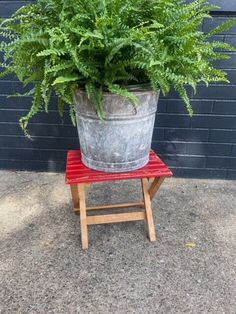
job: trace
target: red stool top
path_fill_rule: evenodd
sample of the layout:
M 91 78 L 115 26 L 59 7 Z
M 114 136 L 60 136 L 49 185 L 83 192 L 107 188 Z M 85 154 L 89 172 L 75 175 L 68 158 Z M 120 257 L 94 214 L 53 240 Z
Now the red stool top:
M 119 180 L 123 180 L 143 178 L 158 177 L 169 177 L 173 175 L 169 168 L 160 159 L 152 149 L 150 152 L 150 159 L 148 164 L 144 167 L 140 169 L 128 172 L 117 173 L 113 173 L 98 171 L 88 168 L 82 163 L 81 158 L 81 152 L 78 150 L 68 151 L 67 157 L 66 174 L 66 184 L 72 184 L 87 183 L 108 181 Z
M 81 152 L 78 150 L 68 151 L 67 157 L 66 174 L 66 184 L 74 184 L 87 183 L 107 181 L 120 180 L 136 179 L 140 178 L 161 177 L 169 177 L 173 175 L 167 166 L 161 160 L 155 153 L 154 151 L 150 150 L 150 159 L 148 164 L 144 167 L 140 169 L 134 171 L 118 173 L 111 173 L 93 170 L 87 167 L 82 163 L 81 158 Z

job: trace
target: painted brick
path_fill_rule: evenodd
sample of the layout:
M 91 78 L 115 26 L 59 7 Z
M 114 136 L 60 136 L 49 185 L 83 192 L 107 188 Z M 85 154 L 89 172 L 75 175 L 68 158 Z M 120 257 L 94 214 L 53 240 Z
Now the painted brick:
M 225 38 L 225 35 L 216 35 L 209 38 L 209 40 L 210 42 L 217 41 L 223 42 Z
M 66 161 L 60 162 L 49 161 L 33 160 L 16 160 L 8 158 L 9 159 L 4 160 L 0 160 L 0 169 L 5 169 L 14 170 L 16 169 L 24 171 L 24 170 L 31 171 L 36 171 L 57 172 L 65 172 L 66 165 Z
M 161 99 L 158 101 L 158 105 L 157 112 L 161 113 L 165 113 L 166 112 L 166 108 L 167 100 L 163 99 Z
M 3 135 L 19 135 L 21 134 L 21 130 L 19 124 L 14 124 L 3 122 L 5 123 L 0 123 L 0 136 Z
M 213 101 L 203 100 L 204 99 L 200 100 L 191 100 L 192 108 L 193 106 L 194 113 L 212 113 Z M 167 112 L 172 113 L 182 113 L 186 114 L 187 112 L 186 106 L 182 100 L 168 100 L 167 103 Z
M 173 167 L 183 167 L 200 168 L 204 168 L 205 166 L 205 157 L 197 156 L 193 156 L 185 155 L 181 156 L 177 155 L 170 155 L 160 154 L 161 158 L 166 162 L 168 166 Z
M 168 95 L 166 96 L 164 96 L 161 92 L 160 95 L 160 99 L 166 100 L 169 99 L 180 99 L 178 92 L 173 88 L 172 87 Z M 187 86 L 185 87 L 187 92 L 190 98 L 191 97 L 193 96 L 193 89 L 189 86 Z
M 159 142 L 154 141 L 152 144 L 152 148 L 159 154 L 180 154 L 185 154 L 186 152 L 186 143 L 172 142 L 163 142 L 159 141 Z
M 155 127 L 153 133 L 153 141 L 156 140 L 154 141 L 159 141 L 164 140 L 164 129 L 162 128 Z
M 236 47 L 236 35 L 226 35 L 225 38 L 224 42 L 225 41 L 227 43 L 228 43 L 233 46 Z
M 6 76 L 0 79 L 3 81 L 17 81 L 17 77 L 13 74 L 10 74 Z M 0 69 L 0 73 L 4 71 L 4 70 L 1 66 Z M 0 41 L 1 43 L 1 38 Z
M 232 144 L 225 144 L 207 143 L 188 143 L 186 151 L 187 154 L 192 155 L 214 156 L 229 156 L 231 152 L 232 148 Z
M 224 143 L 222 142 L 231 143 L 236 143 L 236 130 L 210 130 L 209 141 L 212 142 L 219 142 Z
M 34 124 L 30 123 L 29 126 L 29 132 L 32 136 L 36 136 L 41 137 L 39 136 L 52 137 L 63 137 L 65 138 L 78 137 L 77 129 L 73 126 L 72 125 L 68 125 L 44 124 L 43 126 L 40 124 Z M 4 122 L 6 123 L 0 123 L 0 136 L 3 135 L 12 135 L 23 136 L 23 132 L 20 127 L 19 123 L 8 123 Z
M 232 12 L 236 11 L 236 3 L 234 1 L 226 0 L 209 0 L 208 2 L 213 5 L 216 5 L 220 7 L 217 9 L 215 9 L 215 11 Z M 189 3 L 193 2 L 193 0 L 186 0 L 187 3 Z
M 233 116 L 227 116 L 221 115 L 223 116 L 206 115 L 196 116 L 196 115 L 192 117 L 191 124 L 192 128 L 198 127 L 196 128 L 221 129 L 236 129 L 236 118 Z
M 0 11 L 1 17 L 9 17 L 18 9 L 22 6 L 25 5 L 29 4 L 34 2 L 35 1 L 28 0 L 26 1 L 1 1 L 0 4 Z
M 236 84 L 236 69 L 229 69 L 225 70 L 225 69 L 223 70 L 227 73 L 228 79 L 229 80 L 231 84 Z
M 64 161 L 66 160 L 67 152 L 66 150 L 59 150 L 55 151 L 51 150 L 27 149 L 21 149 L 21 150 L 14 148 L 6 150 L 7 149 L 1 148 L 0 149 L 0 162 L 1 164 L 1 160 L 5 160 L 10 157 L 9 156 L 9 151 L 12 157 L 14 155 L 14 159 L 21 160 L 34 160 L 47 161 L 53 159 L 55 162 L 60 161 L 58 162 Z
M 0 94 L 0 109 L 24 109 L 28 110 L 31 107 L 32 103 L 32 97 L 13 97 L 1 96 Z M 57 110 L 58 105 L 58 101 L 56 97 L 52 97 L 49 107 L 50 110 Z
M 209 169 L 189 168 L 178 168 L 172 167 L 171 169 L 174 175 L 175 176 L 180 177 L 191 178 L 218 179 L 225 179 L 227 176 L 227 170 L 221 169 Z
M 219 68 L 220 69 L 228 69 L 235 68 L 236 66 L 236 54 L 235 52 L 231 52 L 226 54 L 230 56 L 230 58 L 229 59 L 225 59 L 216 61 L 215 63 L 215 67 Z
M 187 142 L 191 141 L 198 142 L 203 142 L 208 141 L 209 131 L 210 130 L 202 129 L 186 129 L 166 128 L 164 131 L 164 139 L 168 141 L 185 141 Z
M 235 1 L 223 0 L 213 0 L 211 1 L 210 2 L 210 3 L 219 5 L 221 7 L 217 10 L 221 11 L 228 12 L 235 12 L 236 10 L 236 3 Z
M 0 81 L 0 95 L 12 95 L 16 93 L 24 93 L 28 91 L 33 87 L 32 85 L 28 85 L 28 87 L 26 88 L 24 88 L 22 83 L 17 81 L 18 82 L 4 81 Z
M 227 173 L 227 179 L 234 180 L 236 180 L 236 170 L 228 170 Z
M 61 118 L 57 112 L 58 111 L 52 111 L 47 114 L 48 113 L 43 112 L 32 118 L 31 122 L 34 123 L 43 123 L 62 124 L 69 124 L 71 123 L 70 118 L 68 114 L 65 114 L 63 118 Z M 0 122 L 18 122 L 21 117 L 27 114 L 27 110 L 16 111 L 18 110 L 8 110 L 0 109 Z
M 231 156 L 236 157 L 236 145 L 233 145 L 232 153 Z
M 221 169 L 219 168 L 228 169 L 236 169 L 236 158 L 230 157 L 207 157 L 206 162 L 206 167 L 209 168 L 216 168 Z
M 227 100 L 236 99 L 236 85 L 211 85 L 208 87 L 201 85 L 202 86 L 198 86 L 197 93 L 195 97 L 195 98 L 210 99 L 225 99 Z
M 156 119 L 155 125 L 158 127 L 188 127 L 190 124 L 190 119 L 187 115 L 169 114 L 157 114 Z
M 32 98 L 30 97 L 26 97 L 20 98 L 22 97 L 9 98 L 5 96 L 1 96 L 0 94 L 0 109 L 27 109 L 27 110 L 29 109 L 32 102 Z
M 226 17 L 221 17 L 217 16 L 212 19 L 205 19 L 203 26 L 203 30 L 204 32 L 208 32 L 221 24 L 227 21 L 229 19 Z M 236 25 L 229 30 L 222 32 L 222 34 L 229 34 L 231 35 L 236 34 Z
M 40 154 L 38 150 L 34 150 L 30 149 L 26 150 L 12 149 L 0 148 L 0 163 L 1 165 L 1 160 L 5 160 L 9 158 L 9 154 L 17 160 L 27 160 L 25 159 L 32 160 L 38 160 L 40 159 L 39 154 Z
M 0 139 L 0 147 L 5 148 L 13 148 L 44 149 L 48 149 L 48 148 L 56 150 L 61 150 L 61 149 L 65 150 L 74 149 L 78 149 L 79 147 L 79 142 L 78 137 L 74 138 L 66 138 L 66 139 L 62 137 L 57 138 L 49 137 L 36 137 L 32 139 L 29 139 L 23 136 L 19 137 L 20 136 L 1 136 Z
M 215 101 L 215 102 L 213 106 L 213 111 L 214 113 L 225 114 L 232 114 L 236 115 L 236 100 L 232 100 L 234 101 Z
M 4 61 L 4 55 L 1 51 L 0 53 L 0 63 L 3 63 Z

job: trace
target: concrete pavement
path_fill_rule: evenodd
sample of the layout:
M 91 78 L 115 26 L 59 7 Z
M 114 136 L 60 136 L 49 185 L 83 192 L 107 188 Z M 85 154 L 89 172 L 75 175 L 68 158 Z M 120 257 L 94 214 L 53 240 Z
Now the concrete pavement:
M 149 243 L 143 222 L 135 222 L 93 226 L 89 227 L 89 248 L 86 252 L 81 249 L 79 216 L 73 215 L 69 189 L 64 183 L 64 174 L 0 171 L 0 313 L 94 313 L 98 314 L 155 313 L 162 314 L 191 313 L 234 314 L 236 310 L 236 181 L 177 179 L 167 179 L 156 196 L 153 204 L 155 224 L 158 237 L 158 242 Z M 122 181 L 114 184 L 104 183 L 93 186 L 87 191 L 91 206 L 101 203 L 120 202 L 140 199 L 140 186 L 138 181 L 126 182 Z

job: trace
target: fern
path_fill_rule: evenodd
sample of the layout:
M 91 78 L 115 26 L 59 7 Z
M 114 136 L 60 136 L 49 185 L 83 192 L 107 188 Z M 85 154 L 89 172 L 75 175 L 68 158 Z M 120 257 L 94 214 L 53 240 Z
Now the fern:
M 229 58 L 228 52 L 236 52 L 235 48 L 223 42 L 212 41 L 211 37 L 236 25 L 236 19 L 231 19 L 206 34 L 200 31 L 204 19 L 211 18 L 210 13 L 216 6 L 209 5 L 207 0 L 196 0 L 187 5 L 181 0 L 43 0 L 37 0 L 35 4 L 30 4 L 22 7 L 9 18 L 0 21 L 0 36 L 4 38 L 0 45 L 0 49 L 3 53 L 2 70 L 0 77 L 15 73 L 18 78 L 26 87 L 33 84 L 34 88 L 24 95 L 33 95 L 32 107 L 27 115 L 19 121 L 26 134 L 29 121 L 33 116 L 42 111 L 48 111 L 52 94 L 58 95 L 58 112 L 63 117 L 64 106 L 68 105 L 71 118 L 75 125 L 75 110 L 73 102 L 73 93 L 76 88 L 84 89 L 94 106 L 101 120 L 105 120 L 103 104 L 103 92 L 109 92 L 125 98 L 135 106 L 138 106 L 138 99 L 128 87 L 133 84 L 141 84 L 155 90 L 161 90 L 166 96 L 172 87 L 177 90 L 191 116 L 193 112 L 185 86 L 190 85 L 196 93 L 197 83 L 203 82 L 207 85 L 212 82 L 228 82 L 226 73 L 214 67 L 214 61 Z
M 64 111 L 64 106 L 65 104 L 62 98 L 58 97 L 58 111 L 60 116 L 63 117 Z
M 214 29 L 209 32 L 208 36 L 212 36 L 223 32 L 234 26 L 236 23 L 236 18 L 232 18 L 234 19 L 231 19 L 223 23 Z
M 97 111 L 97 113 L 100 119 L 103 121 L 105 117 L 104 115 L 102 99 L 102 89 L 100 88 L 101 89 L 96 88 L 96 87 L 92 82 L 88 82 L 85 86 L 88 97 L 94 105 Z
M 81 78 L 83 78 L 82 76 L 74 75 L 68 75 L 66 76 L 61 76 L 56 78 L 52 84 L 52 86 L 58 84 L 64 84 L 70 82 L 77 81 Z
M 108 89 L 110 92 L 126 98 L 134 105 L 137 106 L 139 104 L 139 100 L 133 93 L 128 91 L 127 89 L 123 88 L 116 84 L 109 84 L 108 82 Z
M 41 111 L 42 111 L 42 103 L 41 90 L 41 86 L 39 85 L 37 85 L 34 90 L 34 96 L 32 106 L 28 114 L 20 119 L 20 125 L 24 131 L 26 136 L 29 137 L 31 137 L 30 136 L 27 130 L 28 124 L 31 119 L 38 113 Z

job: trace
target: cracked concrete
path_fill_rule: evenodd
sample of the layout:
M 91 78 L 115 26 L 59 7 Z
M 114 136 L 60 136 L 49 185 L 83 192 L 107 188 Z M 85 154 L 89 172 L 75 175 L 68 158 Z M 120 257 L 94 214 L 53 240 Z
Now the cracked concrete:
M 124 314 L 129 313 L 190 313 L 235 314 L 236 304 L 236 188 L 235 181 L 179 179 L 167 179 L 153 203 L 156 230 L 158 235 L 158 242 L 150 243 L 147 239 L 144 222 L 135 222 L 93 226 L 89 227 L 89 249 L 85 251 L 81 250 L 79 217 L 73 214 L 68 185 L 64 184 L 63 174 L 0 171 L 0 313 L 99 313 L 103 314 L 112 313 Z M 140 187 L 138 181 L 126 182 L 122 181 L 114 184 L 104 183 L 92 186 L 87 192 L 90 204 L 140 200 Z

